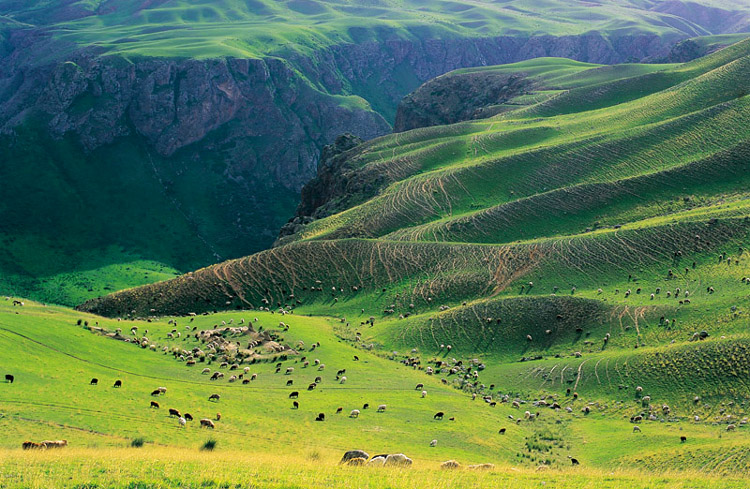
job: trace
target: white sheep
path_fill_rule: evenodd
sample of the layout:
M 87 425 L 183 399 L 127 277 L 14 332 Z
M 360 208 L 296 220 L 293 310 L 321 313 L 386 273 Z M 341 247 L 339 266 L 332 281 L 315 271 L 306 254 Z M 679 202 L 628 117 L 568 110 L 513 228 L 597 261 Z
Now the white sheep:
M 438 442 L 436 439 L 433 439 L 430 443 L 430 447 L 436 447 L 436 446 Z
M 350 413 L 350 417 L 353 418 L 358 418 L 360 411 L 357 409 L 353 409 Z

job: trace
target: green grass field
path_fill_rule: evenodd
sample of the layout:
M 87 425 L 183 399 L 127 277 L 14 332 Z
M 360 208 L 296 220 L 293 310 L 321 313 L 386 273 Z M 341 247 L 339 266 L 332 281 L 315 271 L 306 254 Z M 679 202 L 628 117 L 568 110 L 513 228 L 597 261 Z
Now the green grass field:
M 518 409 L 502 401 L 495 408 L 421 370 L 402 366 L 381 349 L 368 351 L 346 337 L 339 319 L 246 311 L 177 319 L 178 325 L 167 324 L 173 317 L 152 321 L 118 321 L 35 303 L 12 307 L 10 299 L 0 302 L 0 345 L 3 349 L 2 371 L 15 375 L 15 383 L 0 383 L 0 425 L 4 434 L 1 446 L 5 487 L 72 487 L 80 484 L 101 487 L 232 487 L 249 483 L 264 487 L 316 487 L 322 479 L 337 487 L 415 487 L 445 487 L 454 484 L 510 484 L 514 487 L 533 487 L 546 480 L 558 487 L 742 487 L 744 471 L 750 466 L 750 444 L 743 425 L 738 432 L 726 432 L 726 423 L 718 424 L 709 417 L 693 423 L 693 412 L 702 410 L 675 403 L 669 422 L 643 422 L 643 433 L 633 433 L 628 417 L 642 408 L 631 384 L 625 392 L 608 386 L 580 385 L 580 397 L 565 396 L 563 386 L 531 382 L 543 364 L 497 364 L 480 373 L 481 381 L 495 383 L 492 396 L 508 393 L 530 401 Z M 301 340 L 307 345 L 281 362 L 283 371 L 274 374 L 277 354 L 263 353 L 255 363 L 242 362 L 257 379 L 247 384 L 210 379 L 201 370 L 233 372 L 207 360 L 190 366 L 161 351 L 163 347 L 191 350 L 199 341 L 187 337 L 187 328 L 210 329 L 224 321 L 236 327 L 242 317 L 283 336 L 282 342 L 296 347 Z M 360 447 L 371 454 L 404 452 L 414 460 L 414 470 L 337 467 L 341 452 Z M 157 351 L 98 335 L 90 329 L 126 330 L 135 326 Z M 494 463 L 496 468 L 486 472 L 438 471 L 439 462 L 454 458 L 463 464 Z M 20 451 L 23 440 L 68 439 L 69 450 Z M 554 395 L 569 412 L 531 406 L 531 392 Z M 196 420 L 182 427 L 166 412 L 168 407 L 191 413 Z M 659 403 L 673 398 L 668 392 L 651 388 L 645 375 L 643 384 Z M 211 431 L 197 427 L 199 418 L 215 419 L 218 411 L 222 418 Z M 445 355 L 420 348 L 417 354 L 425 363 Z M 208 438 L 218 441 L 214 454 L 198 451 Z M 635 359 L 605 352 L 601 357 L 621 364 Z M 302 366 L 302 357 L 319 359 L 326 369 Z M 299 390 L 300 409 L 292 409 L 289 392 Z M 528 409 L 542 414 L 535 421 L 524 420 L 523 412 Z M 323 378 L 314 392 L 305 388 L 317 375 Z M 338 369 L 346 369 L 346 384 L 334 380 Z M 166 337 L 174 328 L 185 333 L 180 340 Z M 152 398 L 151 390 L 166 386 L 166 394 Z M 137 438 L 145 439 L 143 449 L 128 446 Z M 437 410 L 447 413 L 443 422 L 431 419 Z M 580 459 L 582 466 L 570 467 L 568 455 Z M 413 387 L 419 382 L 425 384 L 426 397 Z M 326 413 L 325 423 L 313 421 L 318 412 Z M 207 400 L 214 392 L 222 395 L 219 403 Z M 362 410 L 358 419 L 347 416 L 355 408 Z M 482 361 L 492 365 L 493 355 L 482 355 Z M 582 407 L 592 405 L 592 414 L 581 414 Z M 388 405 L 384 413 L 375 412 L 379 403 Z M 288 332 L 278 327 L 279 319 L 289 326 Z M 151 400 L 159 402 L 160 409 L 149 408 Z M 99 385 L 88 385 L 92 377 L 99 378 Z M 295 367 L 291 375 L 283 374 L 287 366 Z M 111 387 L 119 378 L 122 388 Z M 647 359 L 653 350 L 636 358 Z M 522 418 L 518 424 L 507 416 Z M 739 336 L 731 344 L 743 344 Z M 704 346 L 719 346 L 720 340 Z

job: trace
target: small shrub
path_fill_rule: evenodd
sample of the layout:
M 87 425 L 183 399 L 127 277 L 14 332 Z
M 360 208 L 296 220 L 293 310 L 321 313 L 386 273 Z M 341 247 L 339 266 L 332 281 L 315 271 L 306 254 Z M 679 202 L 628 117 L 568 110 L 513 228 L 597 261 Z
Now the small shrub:
M 203 444 L 200 449 L 203 451 L 212 451 L 216 448 L 217 441 L 213 439 L 210 439 L 203 443 Z

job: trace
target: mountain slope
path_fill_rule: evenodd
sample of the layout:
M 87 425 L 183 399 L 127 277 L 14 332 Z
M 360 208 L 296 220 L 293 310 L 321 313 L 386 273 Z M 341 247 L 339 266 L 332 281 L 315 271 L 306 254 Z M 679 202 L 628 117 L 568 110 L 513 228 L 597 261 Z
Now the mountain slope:
M 65 304 L 267 248 L 294 207 L 302 186 L 314 176 L 321 149 L 345 131 L 367 139 L 388 133 L 400 98 L 424 82 L 456 68 L 512 62 L 542 56 L 561 56 L 598 63 L 695 57 L 747 28 L 747 5 L 712 1 L 684 4 L 611 0 L 599 4 L 521 0 L 505 3 L 433 1 L 429 2 L 247 1 L 22 1 L 1 0 L 0 9 L 0 152 L 13 156 L 2 161 L 2 247 L 5 259 L 0 260 L 0 290 Z M 710 34 L 719 36 L 689 43 L 673 54 L 669 47 L 683 38 Z M 59 227 L 26 215 L 52 216 L 71 225 Z M 44 181 L 44 199 L 16 189 L 39 188 Z M 134 238 L 133 223 L 154 239 Z M 121 217 L 106 208 L 127 209 Z M 109 204 L 98 197 L 117 195 Z M 84 287 L 67 287 L 72 281 Z

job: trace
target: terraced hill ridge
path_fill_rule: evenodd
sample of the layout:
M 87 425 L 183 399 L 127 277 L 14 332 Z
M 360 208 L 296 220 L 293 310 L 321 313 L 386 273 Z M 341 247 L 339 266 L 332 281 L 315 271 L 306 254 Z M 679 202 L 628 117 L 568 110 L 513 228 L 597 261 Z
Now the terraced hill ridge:
M 7 156 L 0 167 L 0 291 L 68 305 L 117 290 L 165 278 L 229 258 L 240 257 L 269 247 L 296 205 L 301 187 L 315 175 L 321 149 L 345 131 L 367 140 L 390 132 L 400 98 L 427 80 L 457 68 L 508 63 L 541 56 L 567 57 L 591 63 L 614 63 L 635 60 L 691 59 L 748 31 L 748 8 L 744 3 L 707 0 L 697 2 L 609 0 L 600 3 L 523 0 L 507 2 L 292 0 L 288 1 L 246 0 L 96 0 L 34 1 L 0 0 L 0 152 Z
M 749 175 L 747 71 L 750 66 L 750 42 L 745 41 L 693 62 L 656 69 L 636 65 L 593 67 L 552 59 L 520 64 L 528 70 L 534 67 L 562 87 L 554 93 L 527 93 L 510 100 L 507 109 L 489 119 L 414 130 L 367 142 L 343 153 L 342 192 L 324 206 L 331 215 L 313 221 L 274 249 L 207 268 L 162 283 L 117 293 L 83 303 L 81 310 L 112 316 L 130 317 L 234 309 L 270 309 L 336 316 L 369 324 L 368 339 L 395 349 L 416 347 L 439 351 L 447 343 L 460 353 L 494 355 L 506 360 L 608 350 L 624 351 L 672 343 L 692 348 L 696 333 L 717 336 L 744 334 L 747 324 L 750 221 L 747 192 Z

